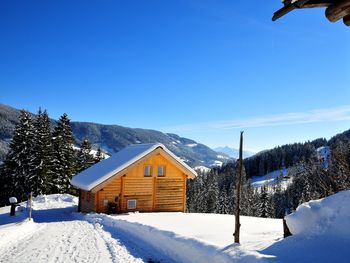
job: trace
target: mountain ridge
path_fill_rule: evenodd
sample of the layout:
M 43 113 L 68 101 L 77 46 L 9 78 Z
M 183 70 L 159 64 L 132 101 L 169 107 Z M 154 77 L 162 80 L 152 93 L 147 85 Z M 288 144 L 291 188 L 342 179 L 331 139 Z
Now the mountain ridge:
M 239 150 L 235 148 L 227 146 L 222 146 L 224 147 L 217 147 L 212 149 L 215 150 L 217 152 L 225 154 L 232 158 L 237 159 L 239 158 Z M 244 159 L 252 156 L 257 153 L 251 151 L 243 150 L 243 157 Z
M 178 156 L 192 166 L 201 165 L 209 167 L 214 166 L 218 164 L 227 162 L 230 158 L 225 155 L 220 156 L 217 152 L 205 145 L 188 138 L 181 137 L 172 133 L 165 133 L 155 130 L 150 129 L 134 128 L 125 127 L 120 125 L 104 124 L 89 122 L 71 121 L 71 125 L 77 144 L 81 143 L 83 139 L 88 138 L 92 144 L 100 146 L 110 154 L 112 154 L 131 144 L 140 143 L 151 143 L 158 142 L 163 144 Z M 3 160 L 9 148 L 9 144 L 11 140 L 13 132 L 17 123 L 20 110 L 0 103 L 0 161 Z M 53 127 L 57 120 L 51 119 Z M 34 117 L 36 115 L 32 113 Z

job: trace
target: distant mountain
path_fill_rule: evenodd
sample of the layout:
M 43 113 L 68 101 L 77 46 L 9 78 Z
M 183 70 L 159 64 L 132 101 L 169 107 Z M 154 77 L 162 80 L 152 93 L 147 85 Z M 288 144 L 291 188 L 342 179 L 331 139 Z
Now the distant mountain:
M 239 158 L 239 150 L 237 149 L 226 146 L 222 147 L 220 147 L 214 148 L 215 151 L 219 153 L 223 153 L 228 156 L 232 158 L 237 159 Z M 243 158 L 247 158 L 252 156 L 256 153 L 249 151 L 243 151 Z
M 221 163 L 225 163 L 230 159 L 227 155 L 218 153 L 205 145 L 190 139 L 181 137 L 175 134 L 159 132 L 155 130 L 135 128 L 130 128 L 117 125 L 108 125 L 86 122 L 70 122 L 78 145 L 86 137 L 95 145 L 99 146 L 108 153 L 112 154 L 120 150 L 129 144 L 142 143 L 151 143 L 158 142 L 163 144 L 178 156 L 192 166 L 202 165 L 208 167 L 216 166 Z M 8 150 L 8 146 L 11 140 L 13 132 L 19 116 L 19 110 L 0 103 L 0 162 L 4 157 Z M 56 121 L 52 119 L 53 126 Z

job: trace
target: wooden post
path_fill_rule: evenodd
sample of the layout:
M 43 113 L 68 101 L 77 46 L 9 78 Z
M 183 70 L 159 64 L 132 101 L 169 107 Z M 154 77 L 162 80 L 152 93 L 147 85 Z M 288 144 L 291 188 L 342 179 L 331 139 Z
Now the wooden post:
M 78 197 L 78 212 L 81 212 L 81 189 L 78 189 L 79 192 L 77 193 L 79 194 Z
M 240 220 L 240 206 L 241 188 L 242 180 L 243 160 L 243 131 L 241 131 L 240 136 L 240 146 L 239 151 L 238 170 L 238 178 L 236 178 L 236 198 L 235 217 L 235 223 L 234 242 L 236 243 L 240 243 L 240 225 L 241 227 Z
M 29 199 L 29 220 L 33 219 L 32 218 L 32 192 L 30 192 Z
M 292 234 L 289 229 L 287 224 L 285 218 L 283 218 L 283 224 L 284 238 L 285 238 L 292 235 Z

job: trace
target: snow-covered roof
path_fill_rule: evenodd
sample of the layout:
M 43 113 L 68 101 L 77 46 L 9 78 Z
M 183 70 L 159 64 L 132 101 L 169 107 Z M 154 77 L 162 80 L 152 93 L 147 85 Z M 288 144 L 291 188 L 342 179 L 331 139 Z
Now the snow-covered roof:
M 76 175 L 71 179 L 71 184 L 77 188 L 89 191 L 95 187 L 108 179 L 136 162 L 145 156 L 158 148 L 161 148 L 186 169 L 189 173 L 188 175 L 193 178 L 198 175 L 195 171 L 169 150 L 161 143 L 152 143 L 148 144 L 136 144 L 128 146 L 110 157 L 110 158 L 103 160 L 96 164 Z

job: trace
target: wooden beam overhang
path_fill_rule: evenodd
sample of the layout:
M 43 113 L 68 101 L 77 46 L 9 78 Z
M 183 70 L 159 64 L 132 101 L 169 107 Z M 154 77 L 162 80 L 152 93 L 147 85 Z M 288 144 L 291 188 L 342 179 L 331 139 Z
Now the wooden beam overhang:
M 272 18 L 273 22 L 280 18 L 292 11 L 296 9 L 309 8 L 313 8 L 324 7 L 326 8 L 325 15 L 330 22 L 335 22 L 343 18 L 344 25 L 350 26 L 350 0 L 285 0 L 283 3 L 284 7 L 275 12 Z

